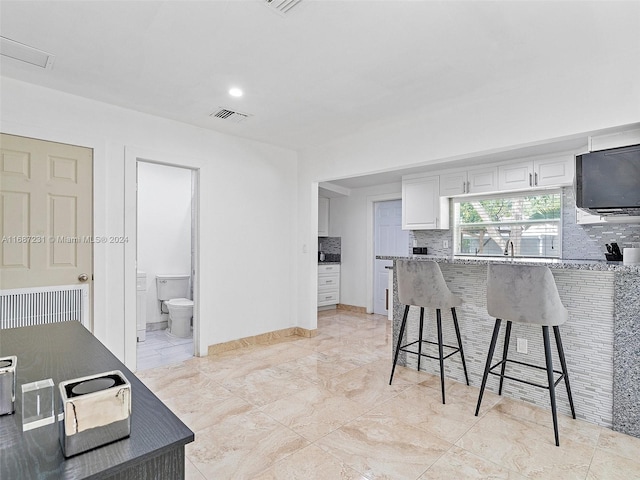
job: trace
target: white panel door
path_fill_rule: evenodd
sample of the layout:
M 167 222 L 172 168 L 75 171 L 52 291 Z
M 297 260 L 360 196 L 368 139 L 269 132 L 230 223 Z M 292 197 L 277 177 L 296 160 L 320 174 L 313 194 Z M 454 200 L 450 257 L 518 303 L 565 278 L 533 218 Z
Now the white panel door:
M 2 134 L 0 138 L 0 210 L 1 214 L 0 233 L 2 240 L 0 255 L 0 289 L 7 289 L 76 284 L 82 282 L 83 274 L 87 277 L 86 284 L 92 280 L 92 155 L 92 149 Z
M 374 255 L 401 256 L 407 256 L 409 247 L 409 232 L 402 229 L 402 200 L 375 202 L 374 243 Z M 387 293 L 388 281 L 388 270 L 384 267 L 392 265 L 392 261 L 374 259 L 374 313 L 387 315 L 387 295 L 392 295 L 392 291 Z

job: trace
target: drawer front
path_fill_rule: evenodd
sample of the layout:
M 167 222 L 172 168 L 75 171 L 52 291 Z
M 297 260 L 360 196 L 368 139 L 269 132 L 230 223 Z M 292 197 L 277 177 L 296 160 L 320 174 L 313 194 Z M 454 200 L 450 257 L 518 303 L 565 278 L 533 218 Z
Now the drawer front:
M 337 275 L 319 275 L 318 278 L 318 288 L 327 287 L 335 287 L 339 285 L 339 275 L 335 274 Z
M 329 291 L 325 292 L 318 292 L 318 301 L 317 303 L 319 306 L 335 304 L 339 303 L 339 291 Z
M 340 271 L 340 265 L 332 264 L 330 265 L 318 265 L 318 274 L 320 275 L 324 274 L 339 273 Z

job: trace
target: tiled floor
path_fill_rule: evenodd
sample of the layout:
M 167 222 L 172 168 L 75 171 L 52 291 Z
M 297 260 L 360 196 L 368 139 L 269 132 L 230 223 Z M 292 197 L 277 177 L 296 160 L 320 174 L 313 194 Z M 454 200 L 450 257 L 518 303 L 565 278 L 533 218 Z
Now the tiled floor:
M 447 405 L 441 405 L 438 377 L 398 366 L 392 387 L 388 385 L 391 362 L 390 323 L 384 317 L 331 311 L 320 314 L 316 338 L 289 337 L 271 345 L 254 346 L 203 358 L 193 358 L 179 365 L 156 368 L 139 373 L 140 378 L 195 432 L 195 442 L 186 447 L 186 470 L 188 480 L 259 479 L 529 479 L 640 479 L 640 440 L 567 417 L 560 417 L 560 448 L 554 445 L 550 412 L 487 392 L 479 418 L 474 416 L 478 389 L 451 381 L 447 383 Z
M 170 334 L 166 329 L 146 332 L 146 341 L 137 343 L 137 372 L 153 368 L 180 363 L 193 357 L 193 338 L 179 338 Z

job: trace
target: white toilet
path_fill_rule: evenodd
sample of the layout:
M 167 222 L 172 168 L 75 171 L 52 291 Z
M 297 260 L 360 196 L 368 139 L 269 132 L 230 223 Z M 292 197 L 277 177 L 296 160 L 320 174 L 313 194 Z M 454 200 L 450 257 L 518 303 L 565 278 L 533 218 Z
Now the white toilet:
M 168 327 L 171 334 L 178 337 L 191 337 L 191 321 L 193 314 L 193 301 L 188 298 L 190 277 L 189 275 L 156 275 L 157 289 L 157 295 L 162 304 L 161 308 L 162 312 L 169 314 Z

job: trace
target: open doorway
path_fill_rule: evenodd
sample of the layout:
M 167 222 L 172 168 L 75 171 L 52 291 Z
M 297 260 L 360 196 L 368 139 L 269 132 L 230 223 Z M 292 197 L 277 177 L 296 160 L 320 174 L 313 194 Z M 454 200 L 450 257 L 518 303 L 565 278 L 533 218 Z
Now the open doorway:
M 197 225 L 196 205 L 197 191 L 197 170 L 139 160 L 137 162 L 137 237 L 136 260 L 137 269 L 136 354 L 137 371 L 185 361 L 194 355 L 194 288 L 195 271 L 194 264 L 195 237 Z
M 375 257 L 380 255 L 389 256 L 406 256 L 409 244 L 409 232 L 402 229 L 402 209 L 401 200 L 390 200 L 386 201 L 379 201 L 374 203 L 374 265 L 373 312 L 377 314 L 388 315 L 388 307 L 391 302 L 388 286 L 389 271 L 387 267 L 392 265 L 393 261 L 376 259 Z

